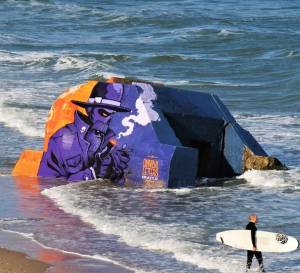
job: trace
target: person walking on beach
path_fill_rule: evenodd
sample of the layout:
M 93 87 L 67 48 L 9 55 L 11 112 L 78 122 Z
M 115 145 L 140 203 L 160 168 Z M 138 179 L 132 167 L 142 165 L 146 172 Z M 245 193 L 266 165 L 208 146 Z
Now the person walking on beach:
M 257 251 L 256 242 L 256 232 L 257 230 L 256 223 L 258 223 L 258 218 L 256 214 L 252 214 L 248 217 L 249 221 L 249 222 L 246 227 L 246 230 L 251 230 L 251 237 L 253 248 L 252 252 L 251 250 L 248 250 L 247 253 L 247 257 L 246 272 L 248 272 L 251 266 L 253 258 L 253 256 L 255 256 L 259 264 L 259 272 L 266 272 L 263 265 L 263 260 L 262 253 L 259 251 Z

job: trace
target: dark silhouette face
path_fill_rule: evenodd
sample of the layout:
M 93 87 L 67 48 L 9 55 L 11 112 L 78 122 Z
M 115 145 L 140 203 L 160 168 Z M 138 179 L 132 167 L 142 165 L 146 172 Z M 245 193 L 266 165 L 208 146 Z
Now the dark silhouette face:
M 86 110 L 88 114 L 89 118 L 93 124 L 97 122 L 97 121 L 101 121 L 103 123 L 108 124 L 110 121 L 113 113 L 115 113 L 115 111 L 107 108 L 101 107 L 88 107 Z

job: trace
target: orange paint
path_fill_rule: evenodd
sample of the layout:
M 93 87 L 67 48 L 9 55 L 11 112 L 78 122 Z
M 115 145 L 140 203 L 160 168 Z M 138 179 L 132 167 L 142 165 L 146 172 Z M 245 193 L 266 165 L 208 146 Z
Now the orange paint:
M 87 83 L 70 88 L 57 98 L 54 102 L 49 112 L 49 113 L 45 128 L 45 134 L 43 151 L 38 151 L 28 150 L 23 151 L 12 172 L 12 176 L 21 176 L 36 177 L 38 173 L 39 168 L 41 159 L 44 151 L 47 151 L 48 147 L 49 140 L 54 133 L 61 128 L 70 123 L 74 122 L 74 112 L 77 110 L 85 114 L 86 114 L 85 109 L 76 105 L 71 102 L 71 100 L 83 101 L 86 102 L 89 98 L 94 87 L 99 81 L 88 81 Z
M 117 145 L 117 140 L 113 138 L 108 141 L 114 146 Z
M 12 172 L 13 177 L 14 176 L 21 176 L 36 177 L 37 175 L 43 153 L 42 151 L 26 150 L 24 150 L 21 154 L 19 159 L 16 164 Z
M 58 130 L 68 124 L 74 122 L 74 112 L 77 110 L 85 114 L 86 114 L 85 109 L 76 105 L 71 102 L 71 100 L 84 101 L 88 101 L 92 90 L 98 81 L 90 81 L 85 84 L 79 85 L 71 88 L 58 97 L 51 107 L 46 124 L 45 133 L 44 147 L 44 151 L 47 151 L 48 147 L 48 143 L 51 136 Z
M 159 168 L 158 164 L 158 160 L 156 159 L 149 158 L 145 158 L 143 161 L 143 166 L 142 175 L 143 179 L 152 180 L 157 180 L 158 178 L 158 172 Z

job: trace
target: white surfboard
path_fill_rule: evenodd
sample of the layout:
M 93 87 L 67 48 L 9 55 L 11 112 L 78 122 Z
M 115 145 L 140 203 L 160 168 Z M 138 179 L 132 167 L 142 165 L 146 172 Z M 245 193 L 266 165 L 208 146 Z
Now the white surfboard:
M 256 231 L 256 241 L 257 251 L 266 252 L 290 252 L 295 250 L 299 247 L 299 243 L 297 239 L 293 237 L 284 234 L 268 232 L 264 231 Z M 223 244 L 236 248 L 241 249 L 248 250 L 252 250 L 253 248 L 251 237 L 251 230 L 229 230 L 227 231 L 220 232 L 216 234 L 216 239 Z

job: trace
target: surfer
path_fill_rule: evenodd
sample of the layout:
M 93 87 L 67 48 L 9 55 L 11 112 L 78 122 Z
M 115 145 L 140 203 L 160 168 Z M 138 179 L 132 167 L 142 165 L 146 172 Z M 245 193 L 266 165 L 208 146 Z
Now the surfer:
M 246 271 L 247 273 L 250 268 L 252 263 L 253 257 L 254 256 L 255 256 L 259 264 L 259 268 L 260 272 L 266 272 L 263 265 L 263 260 L 262 253 L 259 251 L 257 251 L 256 242 L 256 233 L 257 229 L 256 224 L 258 222 L 258 218 L 256 214 L 252 214 L 248 217 L 249 221 L 249 222 L 246 227 L 246 230 L 251 230 L 251 237 L 253 248 L 252 252 L 251 250 L 248 250 L 247 253 L 247 258 Z

